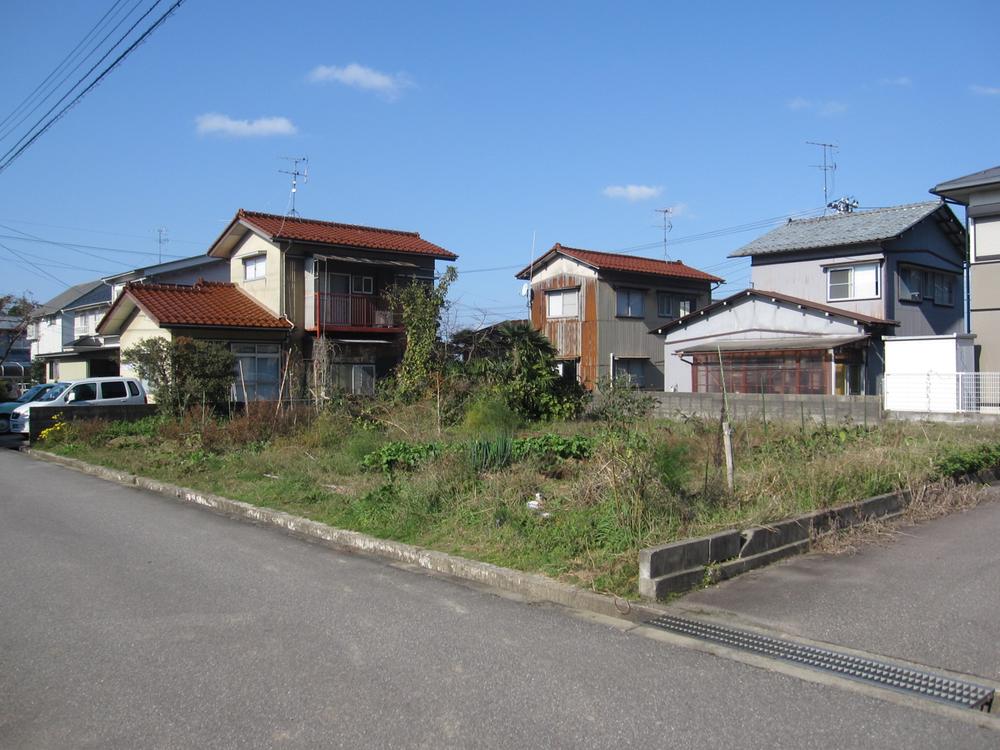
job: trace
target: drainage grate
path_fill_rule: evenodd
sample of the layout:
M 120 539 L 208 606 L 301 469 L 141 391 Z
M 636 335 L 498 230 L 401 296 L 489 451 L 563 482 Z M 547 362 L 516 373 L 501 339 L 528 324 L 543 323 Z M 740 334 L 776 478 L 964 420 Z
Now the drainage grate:
M 791 662 L 872 684 L 962 707 L 990 711 L 995 691 L 979 685 L 859 657 L 739 630 L 672 616 L 662 616 L 644 623 L 666 630 L 702 640 Z

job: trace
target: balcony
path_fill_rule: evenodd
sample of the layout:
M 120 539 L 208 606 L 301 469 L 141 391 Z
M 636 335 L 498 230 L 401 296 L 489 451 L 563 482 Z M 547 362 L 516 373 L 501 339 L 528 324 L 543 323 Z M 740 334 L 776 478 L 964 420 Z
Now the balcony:
M 314 294 L 314 304 L 316 331 L 331 331 L 378 332 L 386 333 L 403 331 L 401 321 L 383 300 L 367 295 L 322 292 Z

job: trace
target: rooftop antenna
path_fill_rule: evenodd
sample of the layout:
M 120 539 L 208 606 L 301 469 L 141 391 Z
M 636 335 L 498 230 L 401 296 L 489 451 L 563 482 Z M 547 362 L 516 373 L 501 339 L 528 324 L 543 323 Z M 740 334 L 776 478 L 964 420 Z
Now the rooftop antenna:
M 667 261 L 671 260 L 668 251 L 668 233 L 672 230 L 673 226 L 671 218 L 674 208 L 665 208 L 663 209 L 653 209 L 657 212 L 662 214 L 663 222 L 663 250 L 664 260 Z
M 291 185 L 290 208 L 288 215 L 292 217 L 298 217 L 299 215 L 296 209 L 296 198 L 298 179 L 301 176 L 305 185 L 308 181 L 308 157 L 279 157 L 292 163 L 292 170 L 277 170 L 281 173 L 288 174 L 292 177 Z M 302 171 L 299 168 L 300 164 L 303 165 Z
M 164 247 L 169 241 L 167 234 L 168 230 L 164 227 L 160 227 L 156 229 L 157 235 L 158 257 L 158 263 L 162 263 L 162 258 Z
M 833 191 L 834 180 L 834 176 L 837 166 L 833 159 L 834 153 L 839 147 L 835 144 L 806 141 L 808 145 L 820 146 L 823 150 L 823 165 L 812 165 L 812 166 L 823 171 L 824 185 L 824 206 L 829 206 L 829 193 Z
M 850 196 L 846 196 L 827 204 L 827 208 L 831 209 L 840 214 L 852 213 L 859 205 L 858 200 Z

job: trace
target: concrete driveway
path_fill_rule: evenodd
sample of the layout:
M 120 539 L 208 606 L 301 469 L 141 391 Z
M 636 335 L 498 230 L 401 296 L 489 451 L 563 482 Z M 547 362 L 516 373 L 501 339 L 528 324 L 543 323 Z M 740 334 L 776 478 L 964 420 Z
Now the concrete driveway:
M 673 607 L 688 614 L 708 610 L 736 623 L 754 624 L 794 635 L 998 681 L 1000 677 L 1000 590 L 998 575 L 1000 561 L 1000 487 L 990 487 L 992 500 L 975 508 L 915 526 L 901 527 L 892 542 L 862 547 L 856 554 L 834 556 L 814 553 L 760 570 L 682 598 Z

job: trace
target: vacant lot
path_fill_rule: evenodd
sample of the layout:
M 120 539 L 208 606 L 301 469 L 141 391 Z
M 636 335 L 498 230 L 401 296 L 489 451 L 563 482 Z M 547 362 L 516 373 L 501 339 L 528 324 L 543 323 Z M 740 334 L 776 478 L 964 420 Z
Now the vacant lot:
M 134 423 L 81 422 L 57 425 L 47 433 L 41 447 L 66 455 L 312 518 L 336 526 L 551 576 L 625 596 L 636 596 L 637 554 L 642 547 L 725 528 L 773 521 L 794 514 L 918 484 L 999 462 L 1000 429 L 990 426 L 894 424 L 868 429 L 854 425 L 810 425 L 751 422 L 734 424 L 735 488 L 727 488 L 719 420 L 650 420 L 625 409 L 574 422 L 555 422 L 527 429 L 482 418 L 440 430 L 429 406 L 417 404 L 374 412 L 344 407 L 324 410 L 259 407 L 229 419 L 192 413 L 180 420 L 153 418 Z

